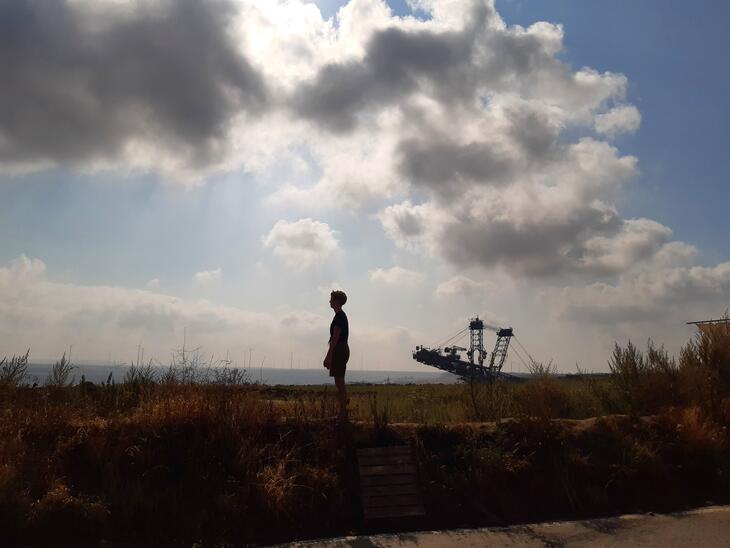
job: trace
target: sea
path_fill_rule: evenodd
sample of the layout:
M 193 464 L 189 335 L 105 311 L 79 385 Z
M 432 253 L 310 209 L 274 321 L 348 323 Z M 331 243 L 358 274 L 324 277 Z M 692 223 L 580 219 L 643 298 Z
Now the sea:
M 453 384 L 459 381 L 458 377 L 447 372 L 437 370 L 429 371 L 406 371 L 360 370 L 354 368 L 346 372 L 346 381 L 351 384 Z M 324 368 L 316 369 L 259 368 L 255 367 L 246 371 L 249 382 L 270 385 L 320 385 L 333 384 L 333 380 Z M 72 384 L 78 384 L 83 376 L 86 381 L 96 383 L 107 382 L 110 372 L 115 383 L 121 383 L 131 366 L 123 365 L 75 364 L 71 376 Z M 28 377 L 26 382 L 43 385 L 52 367 L 52 364 L 33 363 L 28 365 Z M 160 374 L 168 369 L 168 366 L 152 366 L 153 370 Z

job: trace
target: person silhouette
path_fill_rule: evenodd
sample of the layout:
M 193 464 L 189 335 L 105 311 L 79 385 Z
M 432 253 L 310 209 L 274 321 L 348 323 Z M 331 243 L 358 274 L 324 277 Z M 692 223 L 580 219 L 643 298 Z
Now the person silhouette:
M 329 375 L 334 378 L 337 387 L 340 407 L 339 420 L 348 421 L 348 412 L 347 407 L 348 401 L 345 384 L 345 377 L 346 367 L 350 354 L 348 343 L 349 333 L 349 326 L 347 317 L 342 307 L 347 301 L 347 295 L 342 291 L 336 290 L 331 292 L 329 304 L 335 312 L 330 328 L 329 348 L 323 362 L 324 367 L 329 370 Z

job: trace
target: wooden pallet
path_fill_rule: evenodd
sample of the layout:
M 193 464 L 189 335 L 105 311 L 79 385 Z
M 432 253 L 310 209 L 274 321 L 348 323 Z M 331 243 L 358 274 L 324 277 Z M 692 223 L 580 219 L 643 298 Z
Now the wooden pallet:
M 364 514 L 366 520 L 372 519 L 420 516 L 425 514 L 418 485 L 417 471 L 410 446 L 392 446 L 379 448 L 369 448 L 357 450 Z

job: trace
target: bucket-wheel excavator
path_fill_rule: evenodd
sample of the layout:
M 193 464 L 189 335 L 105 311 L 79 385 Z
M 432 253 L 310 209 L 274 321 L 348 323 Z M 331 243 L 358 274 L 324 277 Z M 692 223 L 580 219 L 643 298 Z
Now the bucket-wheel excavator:
M 412 358 L 419 362 L 454 374 L 465 379 L 493 380 L 497 378 L 514 379 L 512 376 L 501 372 L 511 340 L 514 335 L 513 329 L 496 327 L 486 324 L 478 316 L 470 319 L 468 327 L 461 330 L 433 348 L 417 345 Z M 496 332 L 497 338 L 493 351 L 489 353 L 484 349 L 483 340 L 484 328 Z M 455 344 L 468 333 L 470 344 L 468 349 Z M 466 352 L 468 361 L 461 359 L 460 352 Z

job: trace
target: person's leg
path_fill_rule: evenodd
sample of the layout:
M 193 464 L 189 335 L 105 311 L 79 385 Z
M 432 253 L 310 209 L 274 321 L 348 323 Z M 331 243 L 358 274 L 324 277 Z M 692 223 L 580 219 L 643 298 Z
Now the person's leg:
M 345 384 L 345 380 L 344 376 L 335 376 L 335 383 L 337 387 L 340 405 L 340 417 L 344 418 L 348 418 L 347 401 L 347 397 Z

